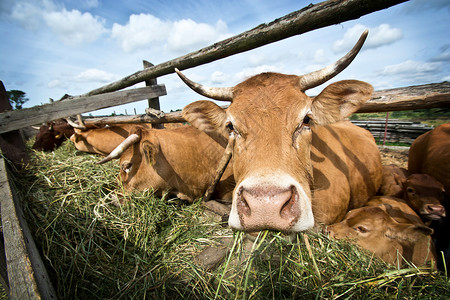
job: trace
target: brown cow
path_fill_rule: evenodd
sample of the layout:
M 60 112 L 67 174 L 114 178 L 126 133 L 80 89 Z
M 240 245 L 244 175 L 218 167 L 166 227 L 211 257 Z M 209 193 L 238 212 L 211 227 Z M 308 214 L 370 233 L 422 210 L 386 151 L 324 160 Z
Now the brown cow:
M 443 184 L 448 198 L 450 198 L 450 147 L 450 122 L 439 126 L 434 129 L 423 134 L 416 139 L 411 146 L 409 151 L 408 166 L 409 173 L 424 173 L 434 177 L 436 179 Z
M 446 211 L 443 205 L 444 199 L 444 188 L 442 184 L 431 176 L 427 174 L 412 174 L 405 179 L 403 183 L 404 191 L 404 198 L 410 207 L 414 209 L 419 215 L 428 220 L 440 220 L 446 216 Z
M 120 157 L 120 177 L 126 190 L 143 190 L 152 188 L 159 195 L 167 192 L 190 202 L 203 195 L 214 177 L 217 165 L 223 155 L 225 145 L 222 140 L 220 144 L 208 135 L 191 126 L 186 126 L 173 129 L 151 129 L 136 125 L 130 132 L 129 137 L 122 143 L 108 156 L 99 163 L 103 163 L 112 159 Z M 234 185 L 234 181 L 230 165 L 225 172 L 213 195 L 214 199 L 230 200 Z
M 436 265 L 436 257 L 434 247 L 430 236 L 433 230 L 425 225 L 410 207 L 400 199 L 398 203 L 395 198 L 385 197 L 379 197 L 368 202 L 368 206 L 355 209 L 348 212 L 343 221 L 329 226 L 328 225 L 327 230 L 332 238 L 341 239 L 345 238 L 350 240 L 361 247 L 372 252 L 377 256 L 388 263 L 398 265 L 404 264 L 404 260 L 411 262 L 416 266 L 420 266 L 430 264 L 434 268 Z
M 74 133 L 74 128 L 70 125 L 69 125 L 65 119 L 59 119 L 41 126 L 36 136 L 35 142 L 32 147 L 34 150 L 52 151 L 60 146 L 67 139 Z
M 383 175 L 381 185 L 379 191 L 379 195 L 390 196 L 399 197 L 399 198 L 403 197 L 404 190 L 403 188 L 403 184 L 406 179 L 410 174 L 405 168 L 401 168 L 393 164 L 388 165 L 383 165 L 382 168 Z
M 107 155 L 113 151 L 129 134 L 130 129 L 137 125 L 133 124 L 117 124 L 101 128 L 96 128 L 88 129 L 84 130 L 75 128 L 74 134 L 70 138 L 70 139 L 78 150 L 90 153 L 105 155 Z M 144 124 L 140 125 L 149 128 L 149 126 Z
M 445 198 L 443 202 L 444 207 L 448 212 L 450 208 L 450 150 L 450 122 L 439 126 L 418 137 L 411 146 L 409 151 L 408 168 L 411 173 L 424 173 L 433 177 L 444 185 L 445 193 Z M 447 216 L 438 221 L 433 221 L 431 225 L 435 231 L 434 237 L 437 251 L 439 253 L 443 252 L 447 268 L 447 272 L 450 272 L 449 266 L 450 264 L 450 218 Z M 440 269 L 445 269 L 440 260 L 438 260 Z
M 306 95 L 305 91 L 324 83 L 347 67 L 358 52 L 368 33 L 364 32 L 355 47 L 336 63 L 321 70 L 302 76 L 267 73 L 256 75 L 231 88 L 217 88 L 205 87 L 188 79 L 180 71 L 176 71 L 183 81 L 196 92 L 213 99 L 232 102 L 226 110 L 209 101 L 194 102 L 183 109 L 183 116 L 194 126 L 206 132 L 214 132 L 224 135 L 234 135 L 233 162 L 234 176 L 236 181 L 229 221 L 229 225 L 233 228 L 246 231 L 256 231 L 264 229 L 270 229 L 288 232 L 298 232 L 313 227 L 315 222 L 329 224 L 342 218 L 349 207 L 359 207 L 378 190 L 381 179 L 381 163 L 367 161 L 366 156 L 369 148 L 375 145 L 373 139 L 355 142 L 351 141 L 351 131 L 342 132 L 331 130 L 325 137 L 320 135 L 328 129 L 320 129 L 320 125 L 326 125 L 338 122 L 357 110 L 361 104 L 370 99 L 373 89 L 370 84 L 355 80 L 346 80 L 331 84 L 313 99 Z M 323 191 L 320 197 L 315 196 L 313 176 L 320 177 L 321 185 L 330 192 Z M 343 191 L 336 195 L 331 192 L 339 190 L 335 184 L 336 178 L 348 180 Z M 314 173 L 311 160 L 316 160 L 334 168 L 323 168 Z M 359 187 L 352 191 L 349 186 Z M 314 146 L 320 154 L 315 155 Z M 353 166 L 347 164 L 351 161 Z

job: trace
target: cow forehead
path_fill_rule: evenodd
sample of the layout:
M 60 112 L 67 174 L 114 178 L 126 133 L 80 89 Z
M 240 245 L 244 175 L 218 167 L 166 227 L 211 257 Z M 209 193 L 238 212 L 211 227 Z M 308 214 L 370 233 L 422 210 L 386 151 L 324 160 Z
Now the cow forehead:
M 246 123 L 252 120 L 259 122 L 263 119 L 265 120 L 276 119 L 277 121 L 285 124 L 289 122 L 296 122 L 310 109 L 312 101 L 298 86 L 298 76 L 286 75 L 275 73 L 264 73 L 255 76 L 235 87 L 233 101 L 227 111 L 229 118 Z

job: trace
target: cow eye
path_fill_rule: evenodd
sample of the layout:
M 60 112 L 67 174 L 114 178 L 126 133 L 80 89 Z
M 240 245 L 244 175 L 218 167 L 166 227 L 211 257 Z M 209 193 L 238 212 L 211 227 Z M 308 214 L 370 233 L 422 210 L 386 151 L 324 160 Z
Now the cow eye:
M 307 115 L 306 115 L 303 120 L 303 125 L 308 125 L 309 126 L 311 120 L 309 116 Z
M 230 134 L 235 133 L 236 133 L 236 131 L 233 124 L 229 121 L 228 121 L 225 126 L 228 131 Z
M 361 233 L 365 233 L 369 231 L 368 230 L 365 226 L 360 225 L 358 226 L 357 226 L 353 229 L 356 231 Z
M 408 187 L 407 190 L 408 193 L 414 193 L 414 189 L 410 187 Z

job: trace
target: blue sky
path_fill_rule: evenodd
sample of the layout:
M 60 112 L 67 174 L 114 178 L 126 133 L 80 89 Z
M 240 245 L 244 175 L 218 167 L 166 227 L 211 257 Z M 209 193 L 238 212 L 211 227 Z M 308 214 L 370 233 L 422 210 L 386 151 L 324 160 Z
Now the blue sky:
M 47 103 L 49 98 L 58 99 L 64 94 L 79 95 L 131 74 L 141 69 L 143 59 L 158 64 L 178 57 L 280 17 L 318 1 L 272 0 L 216 0 L 172 0 L 166 1 L 144 0 L 113 1 L 94 0 L 0 0 L 0 32 L 2 39 L 0 46 L 0 77 L 7 90 L 17 89 L 24 91 L 29 99 L 25 107 Z M 262 72 L 269 71 L 300 75 L 323 67 L 337 60 L 351 48 L 365 28 L 369 29 L 369 36 L 361 52 L 350 66 L 330 82 L 345 79 L 357 79 L 369 82 L 377 89 L 391 88 L 450 80 L 450 0 L 412 0 L 405 3 L 350 21 L 324 28 L 188 70 L 184 72 L 188 77 L 205 85 L 218 86 L 232 86 L 250 76 Z M 158 78 L 158 82 L 166 85 L 168 95 L 160 98 L 161 106 L 164 111 L 175 110 L 201 98 L 185 86 L 175 75 L 171 74 Z M 125 113 L 144 113 L 146 100 L 91 113 L 96 114 Z M 318 94 L 326 84 L 307 92 L 311 95 Z

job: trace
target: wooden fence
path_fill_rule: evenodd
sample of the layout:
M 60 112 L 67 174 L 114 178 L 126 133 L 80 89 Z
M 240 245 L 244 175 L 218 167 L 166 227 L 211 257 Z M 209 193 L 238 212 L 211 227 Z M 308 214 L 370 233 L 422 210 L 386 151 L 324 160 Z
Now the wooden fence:
M 391 142 L 411 144 L 418 136 L 434 128 L 427 125 L 420 124 L 420 122 L 404 121 L 390 119 L 387 124 L 386 137 L 386 142 Z M 373 119 L 369 120 L 352 120 L 351 122 L 356 125 L 360 127 L 364 128 L 371 132 L 374 137 L 377 141 L 383 141 L 385 132 L 386 124 L 386 120 L 382 119 Z
M 59 118 L 140 100 L 158 98 L 166 93 L 163 85 L 155 85 L 156 78 L 174 72 L 175 67 L 182 70 L 210 62 L 316 29 L 358 18 L 367 14 L 393 6 L 407 0 L 331 0 L 309 6 L 278 19 L 223 41 L 170 61 L 154 66 L 146 64 L 144 69 L 117 81 L 80 96 L 36 107 L 0 113 L 0 133 L 4 133 L 27 126 Z M 14 199 L 16 194 L 10 186 L 6 172 L 0 163 L 0 185 L 4 187 L 1 201 L 3 230 L 13 234 L 5 234 L 4 240 L 8 273 L 5 282 L 9 282 L 10 299 L 55 299 L 56 296 L 38 254 L 36 258 L 31 236 L 22 234 L 27 231 L 26 221 L 20 217 L 22 212 Z M 382 109 L 396 102 L 409 103 L 413 97 L 425 107 L 435 100 L 434 107 L 450 105 L 449 85 L 445 85 L 444 90 L 432 90 L 436 87 L 429 88 L 430 93 L 419 96 L 408 93 L 409 101 L 399 96 L 395 99 L 386 97 L 386 92 L 377 95 L 369 102 L 374 104 L 366 109 Z M 143 121 L 155 123 L 183 121 L 180 115 L 176 113 L 163 116 L 148 115 L 134 116 L 134 122 Z M 133 85 L 146 80 L 150 86 L 139 89 L 116 91 Z M 18 248 L 25 249 L 19 255 L 23 262 L 14 265 Z M 9 210 L 5 210 L 7 205 L 4 201 L 9 201 L 10 205 Z M 15 226 L 14 232 L 11 226 Z

